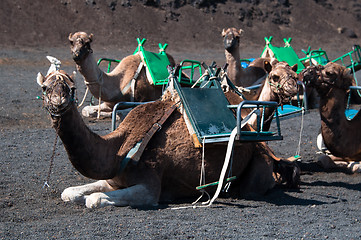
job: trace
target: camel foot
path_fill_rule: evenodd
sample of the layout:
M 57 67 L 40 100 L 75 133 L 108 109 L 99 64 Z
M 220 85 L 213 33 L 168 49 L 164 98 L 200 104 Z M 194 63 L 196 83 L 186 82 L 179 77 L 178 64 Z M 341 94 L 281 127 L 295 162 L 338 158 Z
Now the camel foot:
M 361 162 L 352 162 L 348 164 L 347 167 L 352 173 L 361 173 Z
M 76 187 L 69 187 L 64 190 L 61 195 L 61 199 L 66 202 L 73 202 L 81 204 L 83 204 L 85 203 L 85 199 L 84 195 L 79 192 Z
M 102 193 L 93 193 L 93 194 L 85 196 L 85 206 L 88 208 L 98 208 L 107 206 L 111 205 L 115 205 L 115 203 L 109 200 L 108 196 L 106 194 Z
M 85 117 L 97 117 L 98 115 L 98 106 L 87 106 L 82 109 L 82 116 Z M 110 118 L 112 116 L 112 112 L 110 111 L 105 111 L 101 110 L 100 113 L 100 117 Z

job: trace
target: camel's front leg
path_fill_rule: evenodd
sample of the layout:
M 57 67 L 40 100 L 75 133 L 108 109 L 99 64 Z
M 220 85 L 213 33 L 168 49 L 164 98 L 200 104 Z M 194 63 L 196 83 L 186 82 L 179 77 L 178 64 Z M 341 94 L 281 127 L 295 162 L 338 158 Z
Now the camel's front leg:
M 86 207 L 91 208 L 102 207 L 110 205 L 115 206 L 157 206 L 159 198 L 159 189 L 150 189 L 148 185 L 142 184 L 138 184 L 133 186 L 126 188 L 105 193 L 94 193 L 90 195 L 85 197 L 86 199 Z
M 99 105 L 94 105 L 96 106 L 85 106 L 82 110 L 82 115 L 85 117 L 97 117 L 99 109 Z M 114 104 L 105 102 L 104 102 L 100 104 L 100 113 L 102 117 L 111 117 L 112 112 Z
M 99 180 L 99 181 L 92 183 L 80 186 L 66 188 L 61 195 L 62 200 L 68 202 L 68 201 L 80 203 L 85 203 L 85 195 L 88 195 L 97 192 L 107 192 L 115 190 L 115 189 L 108 184 L 106 180 Z

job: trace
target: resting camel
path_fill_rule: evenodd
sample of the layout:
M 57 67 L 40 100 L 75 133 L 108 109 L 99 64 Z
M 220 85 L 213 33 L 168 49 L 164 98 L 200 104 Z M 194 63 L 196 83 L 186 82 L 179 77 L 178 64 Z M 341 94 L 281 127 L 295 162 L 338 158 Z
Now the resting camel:
M 93 34 L 88 35 L 86 32 L 77 32 L 69 35 L 69 39 L 71 46 L 71 51 L 78 71 L 83 75 L 87 86 L 94 97 L 98 99 L 100 97 L 103 102 L 100 106 L 100 110 L 103 116 L 111 116 L 111 112 L 115 104 L 122 101 L 131 101 L 142 102 L 155 100 L 161 97 L 162 92 L 162 88 L 149 83 L 144 68 L 142 69 L 133 85 L 133 79 L 140 63 L 141 59 L 139 54 L 130 55 L 122 59 L 112 72 L 108 73 L 103 72 L 99 67 L 93 55 L 93 51 L 91 47 L 91 43 L 93 39 Z M 84 117 L 96 116 L 98 110 L 98 106 L 88 106 L 83 109 L 82 113 Z M 174 66 L 174 59 L 169 55 L 167 55 L 171 64 Z
M 296 73 L 297 69 L 297 64 L 291 67 L 285 62 L 279 62 L 275 59 L 272 59 L 271 63 L 267 61 L 264 62 L 264 67 L 268 74 L 266 79 L 260 88 L 250 94 L 244 93 L 246 99 L 249 100 L 268 101 L 272 101 L 276 102 L 281 106 L 285 103 L 289 102 L 290 98 L 291 98 L 297 94 L 298 88 L 297 83 L 298 77 Z M 264 118 L 263 131 L 269 131 L 270 127 L 275 111 L 274 109 L 270 108 L 266 108 L 264 114 Z M 245 99 L 243 98 L 232 91 L 225 93 L 230 103 L 234 105 L 238 104 Z M 255 117 L 252 117 L 250 121 L 248 122 L 253 128 L 257 129 L 257 122 Z M 245 109 L 242 113 L 242 117 L 245 117 L 250 111 L 250 109 Z M 261 112 L 263 111 L 261 108 Z
M 238 30 L 235 28 L 229 28 L 224 30 L 223 28 L 222 35 L 224 42 L 226 61 L 228 64 L 227 72 L 228 76 L 233 84 L 237 86 L 246 87 L 257 84 L 262 82 L 266 76 L 266 72 L 264 68 L 264 61 L 269 58 L 258 58 L 251 62 L 247 68 L 242 68 L 240 60 L 240 52 L 239 47 L 240 41 L 240 37 L 243 31 L 242 29 Z
M 354 172 L 361 172 L 361 166 L 360 162 L 361 156 L 361 115 L 360 110 L 352 120 L 348 120 L 345 115 L 347 96 L 350 87 L 355 82 L 348 68 L 335 63 L 331 62 L 323 66 L 311 66 L 302 71 L 303 79 L 307 86 L 314 87 L 320 96 L 319 109 L 321 120 L 321 131 L 323 139 L 325 145 L 332 155 L 324 155 L 319 158 L 319 163 L 326 168 L 332 168 L 341 167 L 346 168 Z
M 69 159 L 75 168 L 83 175 L 99 181 L 82 186 L 71 187 L 64 190 L 61 196 L 64 201 L 84 203 L 89 208 L 103 207 L 108 205 L 121 206 L 154 206 L 161 202 L 184 198 L 199 196 L 196 188 L 199 184 L 202 156 L 202 148 L 195 148 L 182 114 L 176 107 L 179 103 L 177 94 L 170 87 L 163 95 L 162 99 L 136 107 L 127 115 L 116 130 L 104 136 L 100 136 L 92 132 L 85 124 L 74 102 L 75 85 L 71 77 L 61 70 L 44 77 L 39 73 L 37 81 L 42 87 L 44 94 L 44 105 L 51 115 L 52 125 L 61 139 L 67 152 Z M 276 172 L 293 188 L 299 185 L 299 169 L 296 164 L 275 157 L 272 152 L 265 143 L 238 143 L 234 147 L 232 170 L 232 176 L 236 176 L 237 180 L 231 184 L 230 193 L 243 194 L 252 192 L 262 194 L 275 186 L 275 179 L 272 172 Z M 206 172 L 207 181 L 213 182 L 218 180 L 225 156 L 226 146 L 219 145 L 204 148 L 204 164 Z M 147 131 L 155 127 L 159 130 L 150 140 L 138 162 L 132 160 L 126 165 L 127 153 L 145 136 Z M 166 114 L 170 117 L 160 127 L 158 125 Z

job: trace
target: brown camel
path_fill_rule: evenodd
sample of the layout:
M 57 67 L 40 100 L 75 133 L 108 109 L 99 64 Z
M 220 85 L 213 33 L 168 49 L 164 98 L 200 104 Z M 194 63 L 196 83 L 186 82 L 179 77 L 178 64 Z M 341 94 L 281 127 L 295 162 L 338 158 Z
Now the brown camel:
M 239 47 L 240 41 L 240 37 L 243 31 L 242 29 L 238 30 L 235 28 L 229 28 L 224 30 L 223 28 L 222 35 L 224 42 L 226 61 L 228 64 L 227 73 L 229 77 L 233 84 L 244 87 L 250 86 L 256 83 L 260 83 L 266 76 L 266 72 L 264 68 L 263 69 L 265 58 L 258 58 L 251 62 L 247 68 L 242 68 L 240 60 L 240 52 Z
M 37 80 L 44 92 L 44 105 L 51 115 L 53 126 L 63 143 L 70 161 L 77 170 L 85 176 L 100 181 L 82 186 L 66 188 L 62 194 L 63 201 L 81 202 L 90 208 L 101 207 L 109 205 L 122 206 L 138 206 L 157 205 L 159 201 L 170 201 L 175 199 L 198 196 L 199 192 L 195 189 L 199 184 L 200 174 L 202 163 L 202 149 L 194 147 L 182 114 L 176 109 L 164 123 L 160 130 L 152 137 L 137 163 L 133 161 L 125 165 L 125 158 L 130 150 L 144 137 L 149 129 L 156 127 L 170 107 L 176 106 L 172 96 L 177 97 L 176 93 L 168 88 L 161 100 L 143 105 L 135 108 L 130 112 L 116 130 L 104 136 L 100 136 L 94 133 L 86 126 L 81 117 L 74 102 L 74 96 L 75 86 L 71 78 L 64 71 L 56 71 L 44 78 L 40 73 Z M 234 146 L 232 170 L 232 176 L 236 176 L 237 180 L 231 184 L 230 193 L 243 194 L 253 192 L 262 194 L 275 186 L 274 171 L 291 186 L 298 186 L 299 180 L 299 168 L 294 163 L 276 158 L 265 143 L 238 143 Z M 204 163 L 207 181 L 213 182 L 218 180 L 227 147 L 222 145 L 215 145 L 204 148 Z M 206 190 L 211 192 L 212 188 Z
M 138 54 L 128 56 L 122 59 L 120 63 L 116 66 L 112 72 L 108 73 L 103 72 L 99 67 L 93 55 L 93 51 L 91 48 L 91 43 L 93 38 L 93 34 L 88 35 L 86 32 L 77 32 L 69 35 L 69 39 L 71 46 L 71 51 L 78 70 L 84 77 L 87 86 L 94 97 L 98 99 L 100 97 L 103 102 L 101 105 L 101 112 L 103 116 L 111 116 L 111 112 L 115 104 L 122 101 L 128 101 L 144 102 L 159 99 L 162 93 L 162 88 L 149 83 L 144 68 L 140 72 L 133 86 L 132 80 L 134 77 L 140 63 L 141 59 L 140 55 Z M 82 114 L 87 117 L 90 116 L 96 116 L 98 110 L 98 106 L 88 106 L 83 109 Z M 174 66 L 174 59 L 169 55 L 167 55 L 171 64 Z
M 297 64 L 291 67 L 285 62 L 279 62 L 275 59 L 272 59 L 271 64 L 267 61 L 264 62 L 264 68 L 267 71 L 268 75 L 260 88 L 250 94 L 246 92 L 242 93 L 245 95 L 246 100 L 271 101 L 277 102 L 281 107 L 284 103 L 288 103 L 291 98 L 297 94 L 298 87 L 297 84 L 298 77 L 296 73 L 297 69 Z M 269 108 L 265 108 L 263 130 L 268 131 L 270 127 L 275 111 L 275 109 Z M 231 91 L 225 94 L 226 95 L 230 103 L 234 105 L 238 104 L 245 99 Z M 255 117 L 252 117 L 250 121 L 248 122 L 253 128 L 257 129 L 257 122 Z M 248 109 L 245 109 L 242 113 L 242 117 L 244 117 L 252 110 Z M 261 108 L 261 112 L 263 111 Z
M 345 167 L 349 169 L 353 172 L 361 172 L 361 165 L 359 162 L 361 158 L 361 115 L 360 110 L 352 120 L 348 120 L 345 115 L 346 104 L 349 87 L 355 83 L 349 69 L 335 63 L 331 62 L 323 66 L 311 66 L 302 71 L 303 79 L 307 86 L 315 87 L 320 97 L 320 102 L 319 110 L 321 118 L 321 129 L 323 140 L 325 145 L 332 155 L 320 157 L 319 161 L 325 168 L 336 167 Z

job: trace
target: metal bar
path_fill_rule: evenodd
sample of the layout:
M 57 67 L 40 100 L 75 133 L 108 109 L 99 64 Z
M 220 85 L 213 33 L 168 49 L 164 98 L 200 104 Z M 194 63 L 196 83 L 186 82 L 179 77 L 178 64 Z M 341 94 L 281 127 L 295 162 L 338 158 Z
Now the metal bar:
M 114 105 L 116 106 L 113 107 L 112 116 L 112 130 L 113 132 L 116 128 L 116 114 L 118 110 L 119 109 L 121 108 L 126 109 L 123 107 L 129 108 L 136 107 L 136 106 L 148 103 L 154 102 L 155 101 L 151 101 L 149 102 L 120 102 Z

